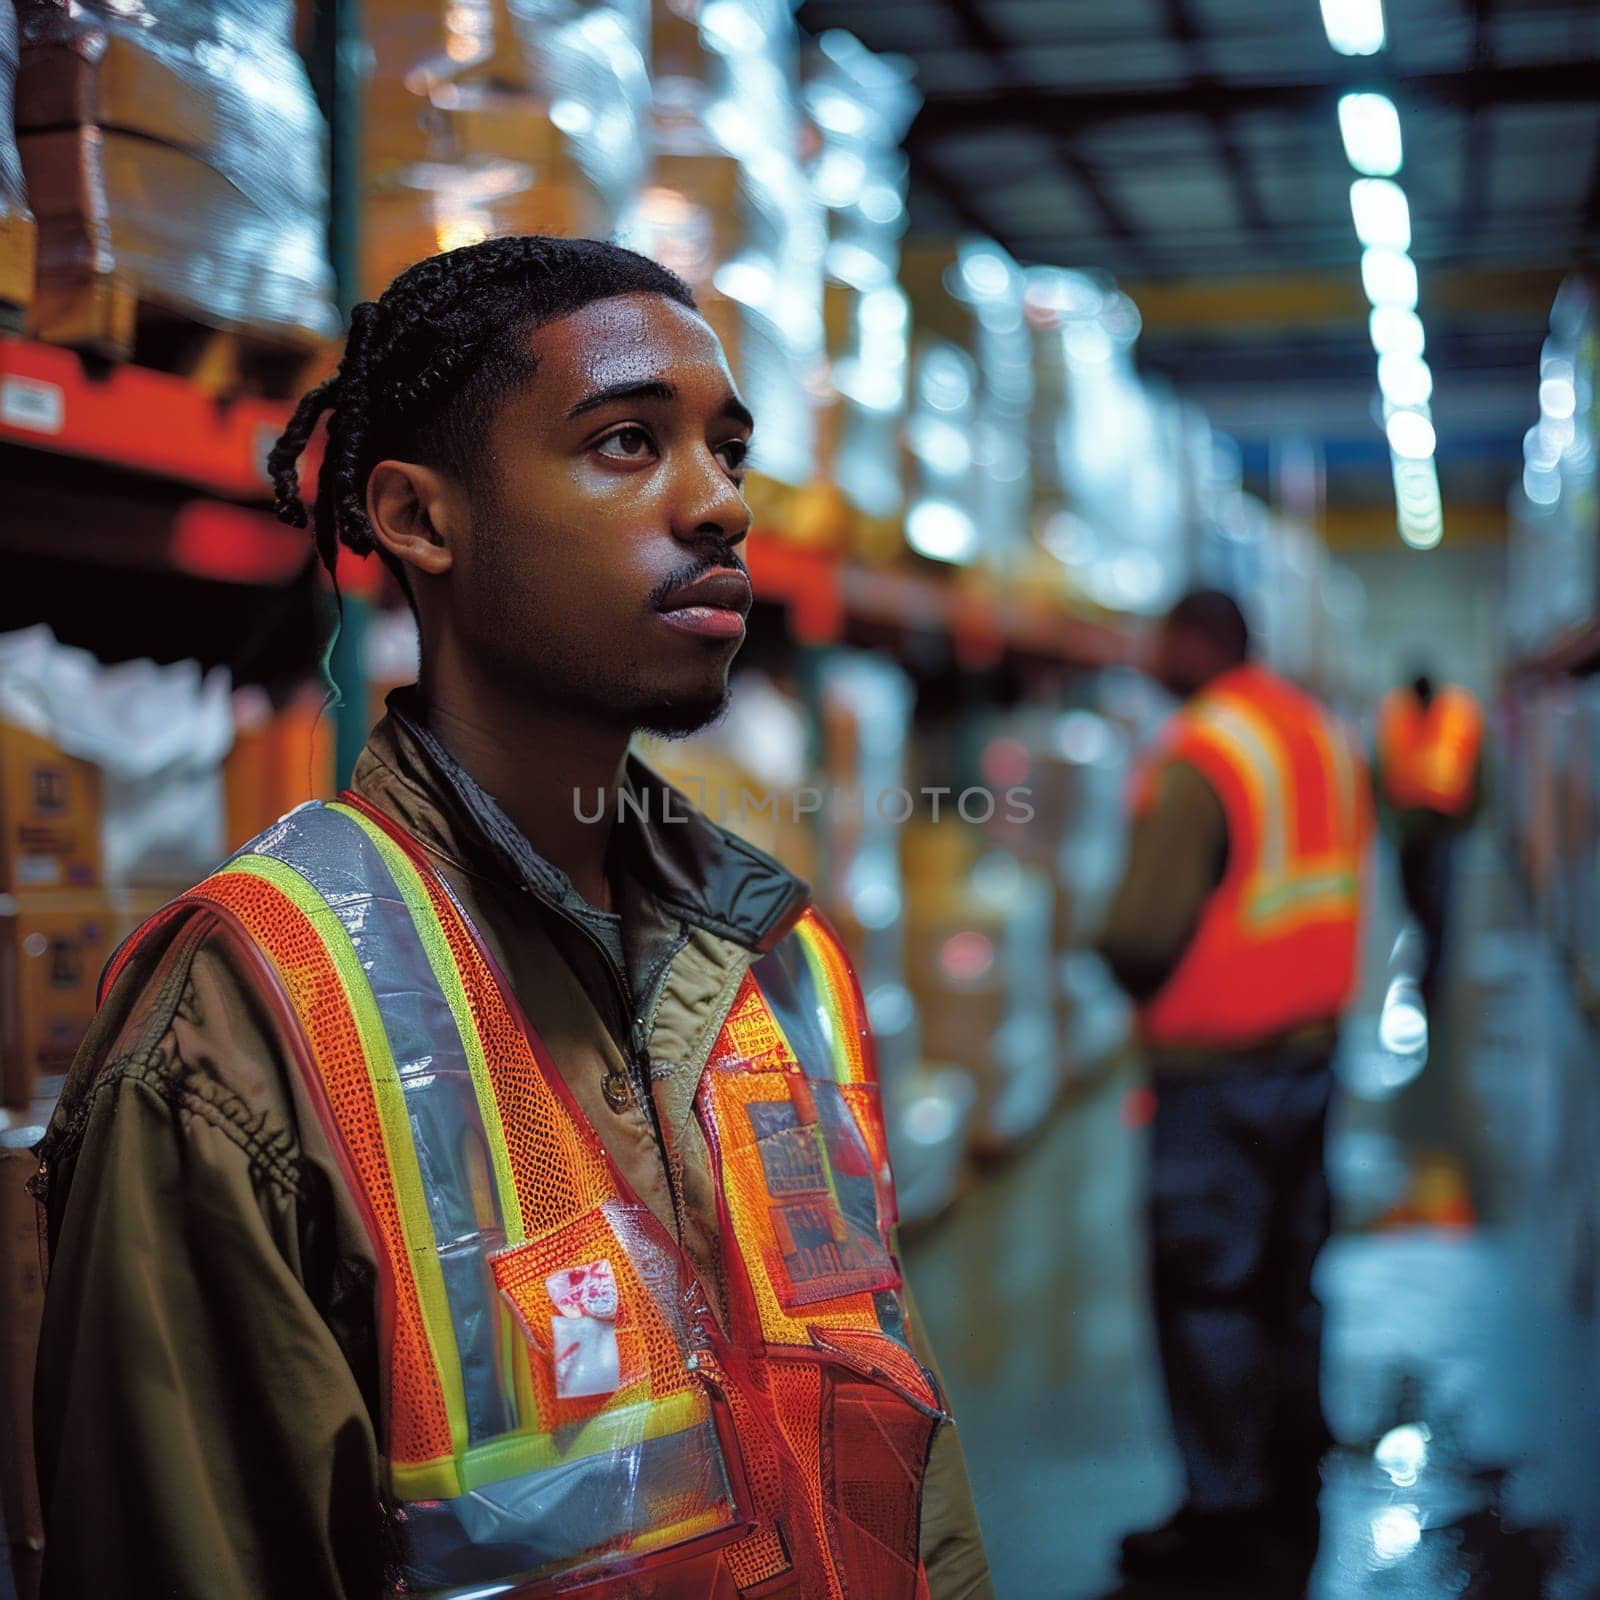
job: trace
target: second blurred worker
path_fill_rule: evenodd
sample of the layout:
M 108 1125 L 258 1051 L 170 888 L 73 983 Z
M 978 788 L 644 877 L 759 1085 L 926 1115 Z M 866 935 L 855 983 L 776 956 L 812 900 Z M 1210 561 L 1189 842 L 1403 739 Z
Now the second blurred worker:
M 1331 1228 L 1323 1147 L 1339 1021 L 1355 989 L 1361 862 L 1371 824 L 1363 763 L 1342 726 L 1309 696 L 1249 658 L 1248 626 L 1235 601 L 1216 590 L 1187 595 L 1163 622 L 1151 672 L 1183 702 L 1135 780 L 1130 855 L 1099 948 L 1137 1007 L 1138 1030 L 1155 1083 L 1150 1209 L 1154 1311 L 1160 1354 L 1187 1491 L 1182 1509 L 1162 1527 L 1124 1540 L 1123 1568 L 1131 1577 L 1235 1577 L 1262 1595 L 1274 1567 L 1302 1579 L 1317 1545 L 1318 1463 L 1328 1440 L 1319 1400 L 1321 1313 L 1311 1289 L 1311 1267 Z

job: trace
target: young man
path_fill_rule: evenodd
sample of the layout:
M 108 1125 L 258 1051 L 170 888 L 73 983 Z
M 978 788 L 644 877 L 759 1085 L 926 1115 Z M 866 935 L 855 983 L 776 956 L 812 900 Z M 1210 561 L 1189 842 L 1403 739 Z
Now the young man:
M 1250 659 L 1246 619 L 1228 595 L 1197 590 L 1176 605 L 1158 634 L 1153 674 L 1183 701 L 1138 778 L 1128 864 L 1099 942 L 1102 953 L 1137 1005 L 1138 1029 L 1157 1093 L 1150 1151 L 1150 1220 L 1154 1318 L 1175 1437 L 1186 1475 L 1186 1503 L 1166 1525 L 1123 1541 L 1123 1570 L 1136 1579 L 1235 1579 L 1263 1600 L 1301 1588 L 1317 1548 L 1319 1460 L 1328 1440 L 1319 1398 L 1321 1312 L 1311 1288 L 1312 1265 L 1331 1228 L 1323 1147 L 1339 1021 L 1354 992 L 1362 862 L 1370 827 L 1367 782 L 1350 736 L 1316 701 Z
M 45 1596 L 351 1597 L 381 1594 L 959 1597 L 990 1592 L 960 1452 L 896 1265 L 894 1198 L 861 999 L 844 954 L 792 875 L 691 809 L 627 752 L 636 728 L 682 734 L 719 713 L 752 595 L 737 549 L 750 524 L 739 483 L 751 425 L 716 339 L 679 280 L 646 259 L 602 243 L 514 237 L 425 260 L 356 312 L 339 375 L 305 398 L 271 460 L 282 514 L 303 525 L 295 463 L 322 411 L 330 416 L 315 517 L 319 553 L 376 551 L 403 579 L 421 624 L 420 683 L 391 703 L 340 802 L 292 812 L 123 947 L 40 1156 L 52 1259 L 37 1388 L 38 1456 L 47 1517 Z

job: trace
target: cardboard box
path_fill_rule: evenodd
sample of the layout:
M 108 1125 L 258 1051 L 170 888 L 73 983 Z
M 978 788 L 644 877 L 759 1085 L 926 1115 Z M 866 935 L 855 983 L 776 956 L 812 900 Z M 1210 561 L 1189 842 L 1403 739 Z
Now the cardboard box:
M 0 1324 L 0 1472 L 0 1509 L 8 1540 L 18 1600 L 35 1600 L 43 1541 L 43 1523 L 35 1473 L 32 1416 L 33 1373 L 45 1292 L 37 1206 L 24 1186 L 38 1165 L 30 1149 L 43 1135 L 43 1127 L 20 1127 L 0 1131 L 0 1302 L 6 1309 Z
M 36 227 L 32 214 L 20 209 L 6 209 L 0 204 L 0 306 L 27 307 L 33 298 L 36 268 Z
M 240 273 L 276 271 L 262 251 L 243 257 L 228 241 L 258 241 L 277 230 L 257 202 L 200 157 L 141 136 L 86 125 L 58 131 L 25 133 L 17 139 L 38 230 L 39 287 L 28 326 L 33 336 L 47 342 L 67 342 L 74 319 L 83 316 L 82 296 L 98 283 L 110 283 L 205 326 L 238 327 L 271 340 L 315 346 L 324 337 L 327 305 L 310 286 L 298 300 L 281 293 L 239 295 Z
M 296 699 L 280 711 L 258 706 L 242 692 L 235 697 L 235 741 L 224 763 L 227 850 L 235 852 L 289 811 L 310 799 L 331 799 L 335 791 L 335 732 L 331 713 L 323 714 L 320 694 Z
M 21 55 L 16 88 L 16 126 L 19 134 L 89 125 L 119 129 L 199 154 L 214 151 L 240 130 L 224 121 L 226 101 L 220 100 L 210 79 L 176 70 L 173 55 L 155 53 L 127 34 L 95 32 L 102 48 L 88 50 L 89 35 L 74 44 L 56 43 L 27 47 Z
M 45 738 L 13 724 L 0 723 L 0 892 L 96 887 L 102 880 L 102 779 L 98 767 L 65 754 Z
M 368 195 L 363 207 L 362 246 L 362 293 L 374 298 L 405 268 L 436 253 L 486 238 L 522 234 L 583 237 L 596 231 L 595 201 L 592 193 L 575 185 L 534 183 L 532 187 L 488 202 L 459 201 L 431 190 L 394 186 Z
M 28 1107 L 41 1082 L 64 1075 L 95 1012 L 98 979 L 117 942 L 118 919 L 109 896 L 99 890 L 49 892 L 0 898 L 0 1098 L 10 1107 Z

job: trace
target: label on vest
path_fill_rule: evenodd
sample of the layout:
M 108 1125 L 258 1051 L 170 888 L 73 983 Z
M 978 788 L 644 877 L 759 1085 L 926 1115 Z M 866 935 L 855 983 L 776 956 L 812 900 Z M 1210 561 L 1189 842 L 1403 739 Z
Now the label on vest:
M 770 1202 L 768 1211 L 786 1282 L 773 1285 L 791 1307 L 897 1286 L 893 1263 L 874 1224 L 875 1213 L 869 1178 L 865 1186 L 853 1171 L 856 1161 L 833 1162 L 824 1152 L 825 1134 L 821 1124 L 803 1122 L 793 1102 L 752 1102 L 745 1107 L 755 1138 Z
M 620 1387 L 620 1360 L 615 1321 L 619 1306 L 614 1270 L 608 1258 L 581 1266 L 562 1270 L 548 1276 L 544 1285 L 558 1311 L 551 1319 L 556 1395 L 563 1400 L 611 1394 Z

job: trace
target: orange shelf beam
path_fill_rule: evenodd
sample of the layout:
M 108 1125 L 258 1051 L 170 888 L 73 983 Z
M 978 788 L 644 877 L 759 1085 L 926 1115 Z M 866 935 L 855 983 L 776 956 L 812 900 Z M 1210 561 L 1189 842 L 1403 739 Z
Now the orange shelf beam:
M 228 499 L 261 500 L 268 492 L 264 458 L 289 414 L 285 403 L 244 397 L 222 402 L 206 395 L 183 377 L 128 364 L 96 371 L 71 350 L 9 336 L 0 336 L 0 441 L 100 462 L 178 481 Z

